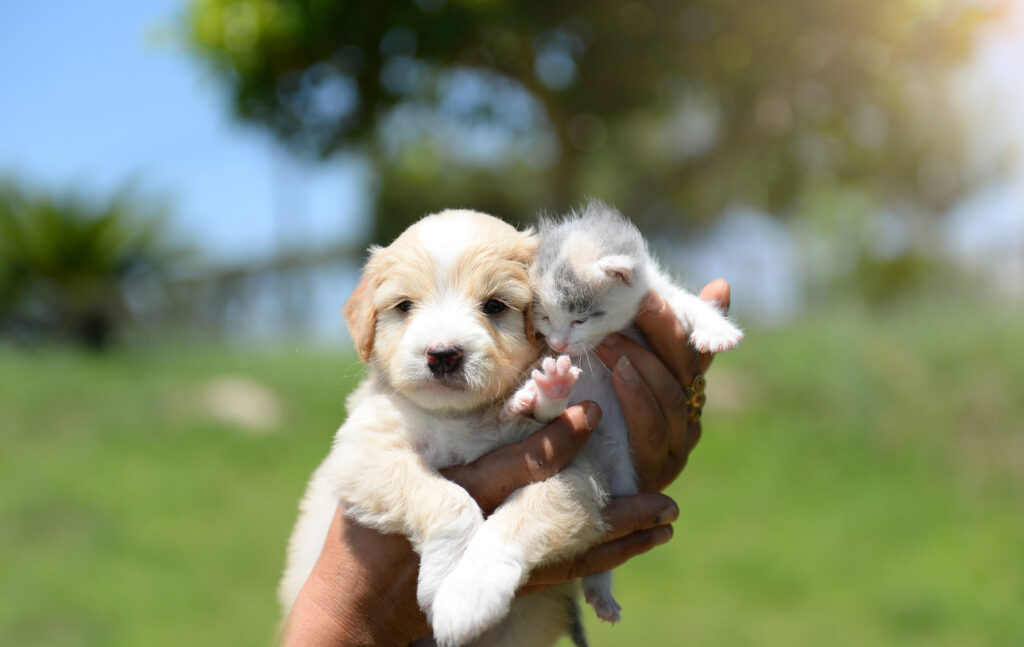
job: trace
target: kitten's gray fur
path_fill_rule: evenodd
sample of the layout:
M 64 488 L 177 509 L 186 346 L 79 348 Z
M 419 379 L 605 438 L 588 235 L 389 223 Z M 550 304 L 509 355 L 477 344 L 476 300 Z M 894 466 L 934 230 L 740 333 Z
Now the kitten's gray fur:
M 717 353 L 732 348 L 742 339 L 742 333 L 717 308 L 676 285 L 655 261 L 638 229 L 617 211 L 601 202 L 591 201 L 578 211 L 558 220 L 542 218 L 539 229 L 540 242 L 531 275 L 535 289 L 535 326 L 555 351 L 572 355 L 584 371 L 573 391 L 572 403 L 593 399 L 602 407 L 603 417 L 584 450 L 600 466 L 608 492 L 615 496 L 635 494 L 638 489 L 636 472 L 633 466 L 624 416 L 613 386 L 611 373 L 592 351 L 608 333 L 621 332 L 645 346 L 646 342 L 632 323 L 645 293 L 651 288 L 668 302 L 696 348 Z M 612 596 L 610 571 L 584 578 L 584 595 L 602 619 L 616 622 L 621 609 Z

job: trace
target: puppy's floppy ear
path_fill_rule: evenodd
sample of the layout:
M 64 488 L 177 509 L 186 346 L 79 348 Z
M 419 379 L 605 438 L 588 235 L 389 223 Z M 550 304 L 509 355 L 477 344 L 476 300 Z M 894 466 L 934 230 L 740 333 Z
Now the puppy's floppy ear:
M 525 334 L 527 338 L 533 346 L 539 346 L 540 342 L 538 336 L 534 323 L 534 309 L 533 304 L 531 301 L 526 307 L 523 312 L 524 320 L 524 326 Z
M 378 266 L 374 261 L 377 257 L 381 248 L 373 247 L 370 251 L 370 258 L 364 268 L 362 278 L 344 305 L 344 313 L 348 327 L 356 349 L 362 362 L 368 361 L 373 348 L 376 320 L 376 309 L 373 303 L 373 294 L 379 283 L 380 278 Z
M 516 234 L 510 253 L 511 260 L 522 263 L 527 266 L 531 265 L 535 258 L 539 242 L 535 229 L 529 226 L 528 228 Z
M 534 262 L 539 241 L 534 228 L 530 227 L 518 233 L 518 237 L 513 249 L 513 260 L 523 263 L 528 269 Z M 524 328 L 527 339 L 535 346 L 540 344 L 534 324 L 534 309 L 532 300 L 523 311 L 524 319 Z M 527 276 L 532 278 L 528 271 Z

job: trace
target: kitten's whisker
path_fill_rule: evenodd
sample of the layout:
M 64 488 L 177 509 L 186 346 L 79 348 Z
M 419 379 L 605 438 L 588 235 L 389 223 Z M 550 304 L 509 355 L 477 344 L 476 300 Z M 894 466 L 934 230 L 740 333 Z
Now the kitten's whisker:
M 597 359 L 591 361 L 594 361 L 599 365 L 599 370 L 610 375 L 613 370 L 602 362 L 599 357 L 596 357 L 596 345 L 593 345 L 588 352 L 588 358 L 593 357 Z

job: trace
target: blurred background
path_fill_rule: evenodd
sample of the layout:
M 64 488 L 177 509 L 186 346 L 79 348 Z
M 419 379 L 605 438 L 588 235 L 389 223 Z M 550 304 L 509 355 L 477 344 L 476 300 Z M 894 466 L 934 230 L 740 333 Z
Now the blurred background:
M 617 589 L 625 620 L 613 629 L 588 619 L 593 645 L 1024 645 L 1024 81 L 1024 1 L 707 0 L 531 3 L 500 0 L 421 0 L 384 3 L 310 0 L 114 0 L 104 3 L 0 3 L 0 489 L 0 645 L 271 644 L 279 617 L 274 592 L 299 495 L 344 415 L 344 396 L 362 375 L 339 314 L 371 241 L 385 244 L 417 217 L 447 207 L 477 208 L 522 226 L 595 197 L 616 205 L 641 227 L 664 262 L 693 289 L 720 275 L 733 284 L 733 313 L 749 334 L 739 349 L 715 360 L 703 441 L 670 493 L 682 506 L 673 543 L 620 569 Z

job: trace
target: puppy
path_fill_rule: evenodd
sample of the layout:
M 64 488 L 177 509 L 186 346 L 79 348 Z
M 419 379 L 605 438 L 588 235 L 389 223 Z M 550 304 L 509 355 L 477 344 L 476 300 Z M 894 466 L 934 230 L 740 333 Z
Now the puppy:
M 495 218 L 473 211 L 447 211 L 420 219 L 386 248 L 373 247 L 361 280 L 344 309 L 361 360 L 368 364 L 367 377 L 348 399 L 348 418 L 337 432 L 332 451 L 311 477 L 291 539 L 280 597 L 287 613 L 313 566 L 339 501 L 352 519 L 382 532 L 405 534 L 421 558 L 417 594 L 440 645 L 551 645 L 575 622 L 575 586 L 566 585 L 516 599 L 513 594 L 536 565 L 576 555 L 599 540 L 605 530 L 601 515 L 606 497 L 591 468 L 581 457 L 556 476 L 517 490 L 487 520 L 470 494 L 438 473 L 439 468 L 469 462 L 498 447 L 520 440 L 540 427 L 540 422 L 520 415 L 509 420 L 507 403 L 541 353 L 533 338 L 531 309 L 534 296 L 528 273 L 537 245 L 533 232 L 521 232 Z M 563 411 L 578 373 L 566 359 L 544 361 L 530 386 L 533 417 L 546 420 Z

